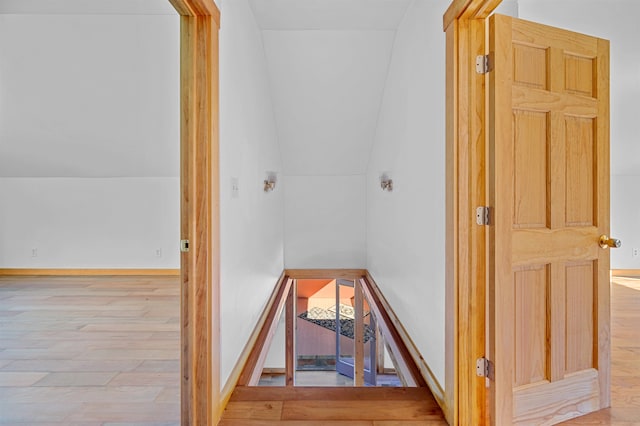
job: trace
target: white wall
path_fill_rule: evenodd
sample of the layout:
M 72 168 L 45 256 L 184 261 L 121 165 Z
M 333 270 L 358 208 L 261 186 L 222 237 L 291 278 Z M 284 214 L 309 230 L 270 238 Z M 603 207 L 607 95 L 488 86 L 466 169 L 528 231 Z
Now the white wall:
M 286 331 L 285 318 L 284 311 L 279 320 L 278 324 L 265 360 L 264 368 L 280 369 L 284 369 L 286 364 Z
M 264 53 L 261 36 L 246 0 L 235 0 L 223 2 L 220 41 L 220 112 L 221 252 L 221 385 L 224 385 L 252 331 L 283 269 L 283 185 L 280 177 L 273 192 L 266 193 L 262 190 L 267 171 L 281 173 L 281 164 L 274 116 L 268 85 Z M 235 199 L 231 188 L 232 177 L 237 179 L 239 189 Z
M 640 254 L 640 195 L 640 175 L 630 176 L 612 175 L 611 180 L 611 235 L 623 241 L 623 245 L 620 249 L 611 250 L 611 265 L 612 269 L 640 269 L 640 256 L 633 256 L 634 249 Z
M 0 15 L 0 176 L 6 177 L 0 181 L 0 267 L 94 268 L 179 268 L 179 18 L 175 15 L 64 15 L 64 3 L 44 4 L 47 15 Z M 283 268 L 283 184 L 279 182 L 274 192 L 265 195 L 261 187 L 267 171 L 281 172 L 280 156 L 261 36 L 246 0 L 235 0 L 224 3 L 220 41 L 221 77 L 221 171 L 222 384 L 224 384 Z M 237 178 L 240 188 L 236 198 L 231 195 L 231 177 Z M 140 5 L 136 3 L 127 13 L 139 13 Z M 102 8 L 95 13 L 116 13 Z M 32 248 L 37 248 L 38 257 L 32 257 Z M 17 13 L 38 11 L 35 7 Z M 155 256 L 159 247 L 162 257 Z
M 98 14 L 109 15 L 141 14 L 146 15 L 169 14 L 176 14 L 175 10 L 168 0 L 111 0 L 107 1 L 97 0 L 3 0 L 0 3 L 0 13 L 11 14 L 34 14 L 93 15 Z M 215 1 L 219 5 L 220 0 Z
M 179 268 L 179 182 L 177 178 L 0 178 L 0 268 Z
M 366 202 L 365 175 L 353 176 L 286 176 L 284 180 L 285 198 L 285 263 L 287 268 L 364 268 L 366 264 L 366 235 L 365 216 Z
M 0 15 L 0 187 L 3 194 L 0 206 L 0 268 L 179 268 L 179 193 L 178 180 L 179 156 L 179 19 L 176 15 Z M 32 249 L 38 249 L 37 257 L 32 256 Z
M 449 1 L 440 0 L 436 2 L 416 1 L 410 7 L 397 33 L 374 145 L 369 164 L 367 179 L 367 267 L 444 389 L 445 340 L 444 306 L 445 282 L 444 234 L 445 222 L 445 40 L 441 22 L 441 12 L 446 9 Z M 382 192 L 378 176 L 387 171 L 395 183 L 393 192 Z
M 0 177 L 178 177 L 179 167 L 179 16 L 109 15 L 0 15 Z
M 640 258 L 631 256 L 633 247 L 640 248 L 640 217 L 638 213 L 638 187 L 640 171 L 640 145 L 638 141 L 637 121 L 640 114 L 640 105 L 637 101 L 640 95 L 640 51 L 637 47 L 637 41 L 640 37 L 640 27 L 637 23 L 637 17 L 640 12 L 640 2 L 629 0 L 565 0 L 561 1 L 541 0 L 519 0 L 519 12 L 521 18 L 596 36 L 610 40 L 610 96 L 611 174 L 611 235 L 622 240 L 623 248 L 611 251 L 611 268 L 616 269 L 636 269 L 640 267 Z
M 284 173 L 288 175 L 343 175 L 364 174 L 372 144 L 395 31 L 331 31 L 327 30 L 277 31 L 262 31 L 283 161 Z

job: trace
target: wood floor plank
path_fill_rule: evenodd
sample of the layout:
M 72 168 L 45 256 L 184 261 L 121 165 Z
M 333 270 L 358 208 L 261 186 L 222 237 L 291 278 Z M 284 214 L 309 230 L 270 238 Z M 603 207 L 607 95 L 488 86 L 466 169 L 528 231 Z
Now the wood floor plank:
M 223 419 L 217 426 L 275 426 L 279 425 L 290 426 L 373 426 L 374 422 L 366 420 L 344 421 L 346 420 L 334 421 L 321 420 L 319 421 L 301 421 L 293 420 L 289 421 L 283 420 L 249 420 L 245 419 L 241 420 Z
M 447 422 L 443 419 L 439 419 L 435 420 L 427 420 L 409 421 L 405 420 L 399 421 L 373 421 L 373 426 L 446 426 Z
M 260 401 L 254 402 L 236 401 L 238 402 L 231 401 L 224 410 L 224 417 L 227 419 L 239 420 L 243 419 L 264 420 L 278 420 L 282 419 L 283 401 Z
M 179 379 L 179 371 L 174 372 L 131 372 L 121 373 L 114 377 L 109 384 L 113 386 L 167 386 L 167 384 L 178 383 Z
M 121 360 L 174 360 L 179 358 L 179 348 L 174 350 L 137 349 L 134 349 L 124 351 L 121 349 L 106 349 L 90 350 L 73 356 L 74 359 L 85 360 L 98 360 L 102 359 Z
M 53 373 L 49 373 L 39 381 L 33 384 L 33 386 L 105 386 L 118 373 L 112 372 L 57 372 Z
M 442 418 L 442 414 L 439 408 L 429 406 L 419 401 L 407 401 L 403 400 L 387 401 L 368 401 L 350 400 L 348 401 L 331 401 L 329 405 L 326 401 L 284 401 L 282 411 L 282 420 L 429 420 Z
M 431 401 L 435 404 L 433 397 L 427 388 L 376 387 L 280 387 L 276 388 L 251 386 L 237 386 L 231 397 L 231 401 L 294 400 L 323 400 L 327 401 L 334 400 L 368 400 L 372 401 L 381 400 L 398 400 Z
M 173 423 L 177 423 L 174 412 L 179 409 L 179 401 L 172 404 L 161 404 L 153 403 L 143 404 L 121 403 L 114 407 L 110 407 L 108 404 L 96 403 L 83 404 L 79 410 L 76 410 L 65 419 L 72 422 L 92 421 L 96 419 L 102 419 L 103 422 L 133 423 L 137 424 L 144 423 L 148 424 L 173 420 Z
M 37 387 L 32 386 L 28 387 L 0 387 L 0 401 L 8 403 L 48 403 L 54 405 L 72 403 L 101 403 L 107 405 L 113 404 L 112 409 L 116 410 L 116 405 L 123 403 L 149 403 L 154 401 L 163 389 L 162 387 L 136 386 L 115 387 L 111 386 L 99 387 L 71 386 Z
M 100 378 L 126 373 L 171 373 L 179 370 L 179 331 L 175 326 L 179 301 L 179 279 L 158 277 L 111 277 L 107 279 L 79 277 L 0 277 L 0 373 L 20 373 L 4 376 L 6 385 L 12 379 L 11 386 L 0 386 L 0 425 L 56 426 L 131 426 L 179 426 L 179 383 L 166 375 L 167 383 L 162 384 L 159 376 L 122 375 L 119 385 L 98 385 Z M 436 404 L 426 389 L 376 388 L 278 388 L 237 388 L 232 397 L 232 403 L 266 401 L 282 405 L 280 418 L 292 399 L 298 404 L 312 404 L 311 409 L 298 414 L 316 412 L 322 418 L 291 420 L 272 419 L 224 418 L 222 426 L 268 426 L 278 424 L 293 426 L 411 426 L 444 424 L 442 419 L 389 419 L 400 404 L 424 402 L 423 411 L 429 411 Z M 565 423 L 571 425 L 640 425 L 640 279 L 633 278 L 613 278 L 612 291 L 612 407 Z M 350 407 L 367 406 L 366 418 L 353 419 L 353 415 L 336 414 L 332 407 L 335 403 L 339 412 L 348 413 Z M 73 372 L 97 374 L 86 376 L 73 384 L 71 377 Z M 269 409 L 259 411 L 258 415 L 271 415 L 279 409 Z M 147 384 L 130 385 L 137 377 L 145 380 Z M 87 297 L 94 297 L 97 301 L 81 306 Z M 387 417 L 370 421 L 373 414 Z M 171 341 L 175 341 L 175 350 L 171 350 Z
M 147 277 L 54 277 L 0 277 L 0 383 L 7 386 L 0 386 L 0 425 L 43 426 L 129 426 L 178 426 L 180 422 L 179 371 L 180 336 L 179 325 L 175 320 L 179 314 L 179 278 Z
M 145 360 L 138 366 L 135 369 L 136 372 L 162 372 L 160 373 L 174 372 L 179 374 L 180 368 L 180 364 L 179 360 Z
M 0 424 L 5 425 L 33 425 L 39 422 L 56 422 L 58 426 L 63 423 L 66 418 L 76 410 L 80 408 L 81 404 L 50 404 L 45 402 L 39 403 L 8 403 L 3 400 L 0 404 Z
M 613 277 L 611 291 L 611 408 L 603 410 L 562 423 L 564 425 L 629 425 L 640 426 L 640 317 L 638 307 L 640 307 L 640 277 Z
M 564 425 L 605 425 L 636 426 L 640 425 L 639 409 L 635 408 L 626 408 L 614 407 L 606 409 L 562 423 Z
M 49 373 L 37 372 L 12 372 L 0 371 L 0 387 L 20 387 L 33 385 L 45 377 Z
M 57 360 L 20 360 L 8 361 L 4 366 L 0 361 L 0 371 L 30 371 L 34 372 L 38 371 L 49 372 L 127 372 L 138 368 L 144 361 L 138 360 L 69 360 L 59 359 Z

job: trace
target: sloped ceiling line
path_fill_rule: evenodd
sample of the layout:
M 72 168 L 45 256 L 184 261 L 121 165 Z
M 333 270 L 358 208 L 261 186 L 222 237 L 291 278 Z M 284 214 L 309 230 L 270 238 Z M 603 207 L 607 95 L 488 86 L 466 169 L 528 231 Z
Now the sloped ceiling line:
M 262 33 L 285 175 L 353 175 L 365 173 L 374 138 L 397 27 L 405 15 L 411 0 L 249 0 Z

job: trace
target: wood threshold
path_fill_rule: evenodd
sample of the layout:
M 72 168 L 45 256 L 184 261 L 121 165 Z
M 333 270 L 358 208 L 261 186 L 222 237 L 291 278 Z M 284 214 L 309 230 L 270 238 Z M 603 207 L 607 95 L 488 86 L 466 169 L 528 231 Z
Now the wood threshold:
M 336 425 L 372 426 L 377 425 L 446 425 L 442 412 L 427 388 L 347 387 L 239 387 L 231 400 L 220 425 L 272 425 L 281 424 L 317 426 Z
M 52 269 L 38 268 L 34 269 L 12 268 L 4 268 L 0 270 L 0 276 L 180 276 L 180 269 L 63 269 Z
M 312 386 L 296 387 L 277 387 L 277 392 L 271 387 L 237 387 L 231 398 L 232 401 L 297 400 L 312 400 L 317 399 L 320 392 L 322 400 L 331 401 L 338 401 L 359 399 L 382 400 L 424 400 L 429 394 L 429 389 L 425 387 L 316 387 Z

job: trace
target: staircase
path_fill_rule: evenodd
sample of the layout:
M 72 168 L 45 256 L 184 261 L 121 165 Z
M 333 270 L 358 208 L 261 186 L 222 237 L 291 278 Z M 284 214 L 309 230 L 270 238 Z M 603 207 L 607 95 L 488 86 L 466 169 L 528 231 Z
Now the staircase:
M 373 387 L 351 388 L 303 387 L 260 387 L 238 386 L 234 391 L 220 421 L 219 426 L 266 426 L 270 425 L 313 426 L 336 425 L 357 426 L 446 425 L 443 414 L 428 388 L 397 388 Z
M 414 360 L 422 358 L 367 271 L 359 270 L 286 270 L 277 284 L 258 325 L 253 342 L 225 409 L 218 424 L 222 426 L 263 426 L 283 424 L 293 426 L 330 426 L 334 425 L 357 426 L 447 425 L 443 413 L 427 385 L 426 377 L 431 377 L 430 371 L 423 373 Z M 364 296 L 380 330 L 393 361 L 395 370 L 400 380 L 406 387 L 366 387 L 364 381 L 360 384 L 354 379 L 354 387 L 316 387 L 294 386 L 295 364 L 294 344 L 295 294 L 293 281 L 307 277 L 324 278 L 340 277 L 354 281 L 354 317 L 353 332 L 347 336 L 355 339 L 354 377 L 364 378 L 364 345 L 365 337 L 363 300 Z M 285 319 L 286 353 L 285 372 L 285 386 L 257 386 L 271 338 L 274 334 L 280 314 L 284 310 Z M 331 316 L 334 330 L 338 327 L 337 317 Z

